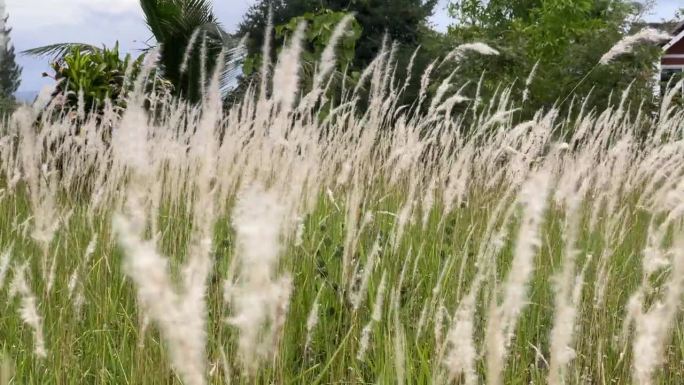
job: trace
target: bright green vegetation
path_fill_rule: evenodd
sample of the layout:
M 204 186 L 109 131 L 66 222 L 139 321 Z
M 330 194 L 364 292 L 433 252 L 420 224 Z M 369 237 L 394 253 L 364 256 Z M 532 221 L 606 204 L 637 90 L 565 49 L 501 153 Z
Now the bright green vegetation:
M 304 220 L 306 229 L 301 246 L 288 245 L 281 268 L 293 275 L 294 289 L 278 356 L 270 369 L 261 370 L 254 380 L 227 373 L 222 363 L 222 351 L 233 366 L 236 332 L 221 321 L 228 316 L 222 302 L 222 280 L 233 257 L 234 240 L 227 216 L 216 223 L 214 259 L 216 263 L 208 290 L 210 316 L 207 359 L 212 383 L 226 384 L 225 375 L 236 383 L 322 384 L 343 382 L 395 384 L 396 379 L 394 340 L 400 332 L 406 336 L 404 356 L 407 383 L 431 384 L 435 375 L 440 341 L 435 340 L 435 327 L 445 333 L 450 325 L 446 317 L 441 328 L 431 316 L 419 336 L 417 329 L 423 308 L 428 303 L 430 315 L 443 306 L 451 313 L 468 288 L 474 274 L 475 253 L 487 240 L 482 238 L 486 223 L 501 196 L 496 189 L 478 194 L 445 218 L 440 207 L 434 208 L 424 229 L 419 222 L 408 227 L 401 245 L 394 252 L 390 240 L 395 220 L 382 212 L 399 212 L 402 200 L 393 193 L 383 200 L 370 200 L 368 209 L 378 214 L 364 232 L 355 257 L 364 261 L 378 236 L 382 246 L 378 267 L 373 272 L 366 301 L 358 312 L 353 312 L 344 292 L 345 282 L 340 276 L 345 233 L 344 207 L 340 212 L 329 199 L 322 197 L 314 212 Z M 31 279 L 31 286 L 36 294 L 43 319 L 48 356 L 42 361 L 33 354 L 32 331 L 19 319 L 19 300 L 9 298 L 6 281 L 1 294 L 4 305 L 0 325 L 5 360 L 15 371 L 14 383 L 29 384 L 163 384 L 180 383 L 168 365 L 159 335 L 153 327 L 141 334 L 140 317 L 131 283 L 123 277 L 121 252 L 112 238 L 110 211 L 90 216 L 72 196 L 64 195 L 63 222 L 49 250 L 57 265 L 55 286 L 48 296 L 44 280 Z M 588 265 L 577 327 L 577 357 L 567 378 L 573 383 L 630 383 L 631 348 L 617 339 L 622 330 L 626 303 L 641 281 L 640 257 L 644 248 L 649 218 L 631 199 L 619 203 L 626 211 L 622 239 L 607 258 L 610 282 L 600 282 L 597 257 L 587 262 L 586 255 L 600 256 L 612 241 L 601 236 L 604 220 L 591 232 L 587 223 L 590 210 L 585 209 L 579 246 L 579 266 Z M 543 243 L 535 260 L 535 270 L 529 291 L 529 306 L 524 310 L 514 338 L 505 374 L 505 384 L 545 383 L 549 340 L 554 308 L 551 277 L 558 273 L 563 250 L 562 230 L 564 217 L 561 209 L 547 213 L 542 232 Z M 11 248 L 14 263 L 28 262 L 34 277 L 40 277 L 40 250 L 25 234 L 30 232 L 30 215 L 24 194 L 18 193 L 0 200 L 0 245 Z M 160 211 L 161 249 L 174 261 L 182 261 L 190 229 L 187 215 L 179 209 Z M 387 273 L 388 287 L 396 289 L 399 324 L 393 320 L 391 299 L 387 299 L 382 320 L 373 327 L 371 342 L 364 363 L 356 359 L 361 331 L 370 318 L 371 308 L 383 272 Z M 676 326 L 659 384 L 678 384 L 684 373 L 684 333 Z M 509 267 L 517 225 L 510 224 L 506 244 L 497 258 L 497 277 L 502 278 Z M 305 350 L 307 316 L 320 289 L 320 318 L 309 349 Z M 73 271 L 81 271 L 75 285 L 82 286 L 85 302 L 80 312 L 76 312 L 68 288 Z M 96 249 L 87 266 L 81 263 L 91 237 L 96 237 Z M 476 340 L 481 341 L 486 327 L 482 317 L 476 317 Z M 595 297 L 601 284 L 606 284 L 604 302 L 596 308 Z M 479 296 L 477 314 L 486 312 L 488 295 Z M 438 301 L 432 295 L 441 274 L 443 278 Z M 402 269 L 406 270 L 402 287 L 397 287 Z M 387 193 L 380 188 L 370 195 L 380 197 Z
M 650 29 L 624 44 L 602 65 L 598 59 L 624 35 L 623 22 L 635 11 L 624 2 L 555 1 L 458 1 L 450 10 L 465 22 L 439 37 L 424 24 L 435 1 L 403 0 L 414 11 L 384 18 L 393 3 L 352 2 L 360 11 L 352 18 L 340 1 L 288 1 L 275 8 L 270 51 L 259 57 L 263 34 L 243 46 L 221 29 L 207 0 L 142 0 L 147 22 L 158 43 L 159 61 L 119 57 L 119 50 L 67 44 L 38 48 L 34 53 L 59 54 L 57 69 L 71 94 L 64 105 L 57 93 L 45 108 L 22 107 L 0 126 L 0 304 L 0 384 L 455 384 L 462 385 L 679 384 L 684 376 L 684 332 L 681 327 L 684 284 L 684 113 L 678 103 L 679 83 L 651 104 L 640 102 L 651 89 L 649 64 L 630 73 L 613 64 L 628 57 L 651 64 L 653 54 L 644 44 L 669 40 L 669 35 Z M 412 22 L 399 46 L 377 40 L 377 26 L 404 18 Z M 241 27 L 262 29 L 268 18 L 267 2 L 258 2 Z M 244 58 L 249 74 L 230 100 L 225 86 Z M 588 99 L 577 99 L 574 92 L 592 84 L 594 75 L 606 79 Z M 552 40 L 559 20 L 566 20 L 575 40 Z M 485 45 L 504 30 L 514 35 L 511 48 Z M 579 42 L 592 41 L 598 32 L 603 38 L 590 51 L 576 54 Z M 566 69 L 554 61 L 576 58 Z M 114 96 L 116 109 L 100 100 Z M 455 36 L 464 44 L 444 43 Z M 622 93 L 623 80 L 634 87 Z

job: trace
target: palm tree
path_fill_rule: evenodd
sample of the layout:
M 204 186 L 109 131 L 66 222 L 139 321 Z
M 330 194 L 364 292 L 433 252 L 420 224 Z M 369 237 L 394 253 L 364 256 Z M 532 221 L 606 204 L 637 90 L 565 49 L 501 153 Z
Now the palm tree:
M 221 77 L 223 90 L 230 86 L 228 80 L 234 77 L 239 69 L 239 61 L 242 55 L 242 50 L 236 40 L 226 33 L 214 15 L 210 0 L 139 0 L 144 13 L 147 25 L 153 36 L 160 54 L 159 62 L 163 76 L 174 85 L 174 94 L 195 103 L 201 99 L 206 80 L 215 71 L 220 54 L 224 54 L 223 72 Z M 37 56 L 62 57 L 74 47 L 78 47 L 82 52 L 91 52 L 101 49 L 91 45 L 79 43 L 61 43 L 27 50 L 22 53 Z M 146 50 L 148 51 L 156 46 L 152 46 Z
M 165 77 L 175 85 L 177 93 L 194 102 L 201 99 L 204 75 L 210 76 L 214 72 L 217 59 L 223 50 L 227 60 L 224 64 L 223 81 L 227 80 L 237 68 L 234 64 L 235 55 L 240 53 L 237 44 L 223 29 L 213 13 L 212 6 L 208 0 L 141 0 L 140 2 L 149 28 L 160 46 L 160 63 L 163 68 Z

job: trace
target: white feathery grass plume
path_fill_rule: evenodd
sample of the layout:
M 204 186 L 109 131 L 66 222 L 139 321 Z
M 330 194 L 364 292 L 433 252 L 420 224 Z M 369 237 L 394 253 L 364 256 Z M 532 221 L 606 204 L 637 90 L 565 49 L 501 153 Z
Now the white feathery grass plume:
M 499 51 L 482 42 L 475 42 L 473 43 L 468 43 L 462 44 L 457 47 L 453 50 L 443 59 L 442 64 L 448 61 L 453 60 L 458 63 L 464 59 L 467 53 L 473 52 L 484 56 L 499 56 Z
M 136 103 L 132 103 L 126 110 L 117 129 L 112 132 L 112 158 L 123 168 L 129 168 L 136 171 L 134 173 L 144 179 L 146 173 L 150 171 L 151 157 L 149 153 L 149 144 L 148 140 L 149 132 L 149 128 L 145 112 L 141 106 Z
M 443 299 L 440 298 L 439 303 L 436 309 L 433 324 L 433 329 L 434 339 L 436 343 L 435 346 L 435 352 L 441 352 L 444 347 L 444 342 L 443 338 L 444 332 L 444 326 L 445 320 L 448 316 L 448 312 L 445 306 L 444 307 Z
M 442 100 L 444 96 L 451 86 L 452 85 L 451 81 L 457 72 L 453 71 L 449 76 L 442 81 L 435 94 L 431 102 L 429 109 L 429 114 L 433 114 L 435 112 L 436 108 Z
M 471 99 L 459 94 L 455 94 L 448 98 L 438 106 L 435 112 L 444 112 L 446 116 L 451 116 L 454 108 L 456 105 L 464 103 L 471 101 Z
M 421 77 L 421 84 L 419 94 L 418 103 L 419 107 L 425 99 L 427 94 L 428 88 L 430 84 L 430 77 L 434 69 L 437 64 L 438 59 L 436 59 L 430 63 L 423 73 Z
M 674 99 L 681 91 L 684 84 L 684 79 L 681 79 L 668 91 L 662 99 L 660 109 L 660 114 L 661 118 L 658 125 L 656 133 L 653 136 L 654 139 L 660 137 L 663 132 L 667 131 L 669 127 L 668 122 L 672 122 L 673 118 L 667 119 L 667 117 L 670 117 L 673 110 L 672 103 Z M 661 119 L 664 117 L 666 119 Z
M 37 300 L 30 287 L 26 276 L 27 264 L 25 263 L 14 268 L 14 276 L 10 288 L 10 297 L 13 298 L 18 295 L 21 303 L 20 308 L 20 315 L 23 322 L 32 329 L 34 344 L 34 353 L 38 358 L 43 359 L 47 357 L 47 352 L 43 332 L 43 320 L 38 311 L 38 307 Z
M 314 79 L 313 88 L 316 90 L 320 89 L 327 76 L 334 70 L 336 63 L 336 55 L 335 51 L 340 40 L 347 31 L 354 18 L 354 14 L 347 14 L 337 25 L 329 39 L 328 43 L 321 56 L 319 67 L 318 71 Z
M 391 56 L 394 52 L 394 50 L 388 50 L 388 34 L 384 35 L 381 52 L 377 57 L 378 62 L 373 69 L 370 80 L 370 94 L 368 103 L 370 115 L 369 122 L 375 126 L 379 126 L 382 112 L 386 110 L 385 103 L 388 99 L 386 89 L 386 77 L 385 75 L 391 65 Z
M 312 341 L 314 331 L 319 321 L 319 317 L 320 297 L 323 290 L 322 286 L 317 293 L 307 319 L 306 329 L 307 331 L 305 347 L 305 355 L 307 351 L 308 351 Z
M 28 110 L 21 110 L 12 116 L 13 122 L 18 125 L 20 153 L 19 159 L 22 170 L 22 176 L 28 189 L 28 196 L 33 217 L 33 224 L 31 237 L 39 246 L 42 253 L 41 268 L 42 278 L 46 283 L 46 292 L 50 294 L 54 281 L 54 273 L 56 266 L 55 258 L 51 258 L 50 245 L 59 227 L 59 212 L 57 202 L 57 190 L 59 182 L 56 174 L 52 168 L 51 157 L 43 157 L 41 151 L 44 143 L 51 143 L 46 132 L 37 133 L 33 125 L 34 118 L 30 114 Z
M 562 275 L 558 279 L 560 288 L 557 289 L 555 303 L 553 327 L 550 334 L 550 359 L 548 384 L 553 385 L 561 385 L 565 383 L 566 367 L 576 356 L 576 350 L 572 347 L 573 343 L 576 323 L 584 282 L 584 277 L 592 259 L 591 255 L 588 255 L 583 268 L 577 276 L 573 276 L 576 258 L 565 255 Z M 574 245 L 566 245 L 566 250 L 574 254 Z
M 375 269 L 377 259 L 382 249 L 380 245 L 380 237 L 378 236 L 374 242 L 368 255 L 363 271 L 359 287 L 357 290 L 350 293 L 350 301 L 352 304 L 354 311 L 358 311 L 359 307 L 363 304 L 363 302 L 366 297 L 370 280 L 371 277 Z M 358 273 L 354 275 L 358 275 Z
M 13 246 L 11 243 L 0 255 L 0 290 L 5 287 L 5 280 L 11 264 L 12 258 L 12 254 Z
M 201 94 L 206 96 L 207 92 L 207 61 L 208 53 L 207 36 L 206 32 L 202 32 L 202 41 L 200 47 L 200 56 L 199 54 L 200 62 L 200 80 Z M 216 62 L 220 63 L 224 60 L 221 57 L 220 61 Z M 221 52 L 221 56 L 223 56 L 225 52 Z
M 454 316 L 453 323 L 447 334 L 448 353 L 443 360 L 451 382 L 462 376 L 465 385 L 477 385 L 477 373 L 476 368 L 477 352 L 474 341 L 474 333 L 475 299 L 472 295 L 467 295 L 459 305 Z
M 169 267 L 168 259 L 158 253 L 153 241 L 143 241 L 139 235 L 145 224 L 118 215 L 114 220 L 114 228 L 118 237 L 118 241 L 125 251 L 126 256 L 125 269 L 127 274 L 136 285 L 138 299 L 145 313 L 157 324 L 170 352 L 172 366 L 187 385 L 205 385 L 205 356 L 204 349 L 205 341 L 204 320 L 205 314 L 196 314 L 193 307 L 184 306 L 185 296 L 172 282 Z
M 143 240 L 147 223 L 146 217 L 149 201 L 145 195 L 154 188 L 153 184 L 162 182 L 152 176 L 158 171 L 147 163 L 155 164 L 156 160 L 150 153 L 149 127 L 144 112 L 140 106 L 140 99 L 134 95 L 134 102 L 128 108 L 122 120 L 120 131 L 113 141 L 113 156 L 116 161 L 115 167 L 129 169 L 131 176 L 126 190 L 125 215 L 119 214 L 115 216 L 113 226 L 120 245 L 124 250 L 124 271 L 135 285 L 137 297 L 143 314 L 143 320 L 149 319 L 157 325 L 170 354 L 171 365 L 185 383 L 191 385 L 204 385 L 206 381 L 206 360 L 205 355 L 206 333 L 206 306 L 205 301 L 206 283 L 211 265 L 209 254 L 211 248 L 210 231 L 212 223 L 211 205 L 205 202 L 212 199 L 212 194 L 206 186 L 212 174 L 206 171 L 207 162 L 200 162 L 197 174 L 199 181 L 196 196 L 198 204 L 194 207 L 202 218 L 194 221 L 191 237 L 191 245 L 187 263 L 182 266 L 183 280 L 177 284 L 172 278 L 168 258 L 159 254 L 154 240 Z M 212 119 L 212 103 L 208 100 L 206 113 L 195 134 L 204 145 L 205 150 L 211 148 L 211 128 L 207 128 L 207 120 Z M 208 163 L 213 156 L 209 153 Z M 133 145 L 132 140 L 140 141 Z M 130 145 L 131 149 L 121 148 Z M 158 215 L 155 211 L 149 215 Z M 144 331 L 145 321 L 142 325 Z
M 77 111 L 77 117 L 81 120 L 85 120 L 86 110 L 85 95 L 83 90 L 81 87 L 78 92 Z
M 369 347 L 372 329 L 375 324 L 381 321 L 387 283 L 387 272 L 383 270 L 383 274 L 379 285 L 376 294 L 370 321 L 366 324 L 362 330 L 359 346 L 359 350 L 357 352 L 357 360 L 362 361 L 364 360 L 367 351 Z
M 435 195 L 437 187 L 437 181 L 436 176 L 433 176 L 428 184 L 421 202 L 422 216 L 421 224 L 423 229 L 426 230 L 432 209 L 433 209 L 435 202 Z
M 416 328 L 416 335 L 418 338 L 422 337 L 424 331 L 426 327 L 425 326 L 428 321 L 428 311 L 430 311 L 430 301 L 425 301 L 423 304 Z
M 631 53 L 637 45 L 644 43 L 660 43 L 671 39 L 671 35 L 667 33 L 651 28 L 644 28 L 635 34 L 625 37 L 617 43 L 607 52 L 601 57 L 599 64 L 604 65 L 609 64 L 618 57 L 625 54 Z
M 294 238 L 294 246 L 299 247 L 303 246 L 304 238 L 304 234 L 306 230 L 305 221 L 304 223 L 304 218 L 300 217 L 297 217 L 296 221 L 295 219 L 296 225 L 296 230 Z
M 286 115 L 291 111 L 294 104 L 296 95 L 299 90 L 299 85 L 300 57 L 302 50 L 302 42 L 307 25 L 305 22 L 301 22 L 290 39 L 289 44 L 284 48 L 279 56 L 278 62 L 274 72 L 273 81 L 273 86 L 277 91 L 273 93 L 274 102 L 281 107 L 281 114 Z
M 353 91 L 353 96 L 358 98 L 360 92 L 363 88 L 365 84 L 371 77 L 375 75 L 378 67 L 382 67 L 384 64 L 384 60 L 388 53 L 386 51 L 383 45 L 383 49 L 373 60 L 362 72 Z M 371 86 L 380 82 L 378 81 L 376 82 L 370 79 Z
M 487 361 L 487 384 L 492 385 L 502 385 L 502 373 L 510 342 L 513 336 L 519 318 L 527 303 L 527 286 L 534 271 L 534 258 L 541 244 L 540 230 L 548 202 L 548 196 L 551 180 L 550 172 L 546 170 L 540 170 L 533 175 L 523 186 L 519 194 L 519 201 L 523 208 L 523 212 L 519 231 L 516 240 L 512 265 L 505 279 L 501 292 L 503 299 L 500 305 L 496 305 L 496 295 L 493 299 L 487 324 L 485 341 Z
M 46 283 L 46 292 L 51 293 L 55 279 L 57 261 L 52 254 L 50 246 L 60 225 L 59 211 L 56 199 L 57 197 L 58 182 L 56 173 L 48 170 L 47 164 L 43 164 L 40 170 L 40 180 L 34 185 L 29 185 L 32 208 L 34 215 L 34 225 L 31 236 L 38 244 L 42 252 L 42 263 L 41 265 L 43 278 Z
M 636 382 L 643 385 L 652 385 L 657 383 L 654 375 L 658 367 L 667 355 L 666 347 L 671 335 L 681 303 L 681 299 L 684 288 L 684 237 L 680 234 L 676 234 L 670 252 L 672 265 L 670 275 L 664 287 L 664 293 L 661 299 L 649 306 L 645 304 L 646 298 L 645 291 L 650 274 L 645 271 L 642 286 L 630 299 L 632 317 L 635 327 L 632 347 L 633 353 L 633 372 Z
M 387 100 L 389 102 L 392 98 L 392 94 L 396 92 L 396 69 L 397 71 L 396 62 L 396 56 L 398 52 L 399 47 L 399 43 L 395 41 L 392 45 L 389 56 L 387 60 L 382 82 L 383 86 L 383 91 L 387 92 L 389 96 Z M 388 109 L 388 105 L 382 108 Z
M 351 287 L 353 277 L 352 264 L 352 259 L 356 250 L 359 231 L 359 217 L 361 210 L 363 195 L 363 187 L 361 183 L 352 183 L 346 203 L 345 230 L 344 250 L 342 263 L 343 277 L 347 285 Z M 354 182 L 358 177 L 355 174 Z
M 525 83 L 525 88 L 523 94 L 523 100 L 522 102 L 524 103 L 529 100 L 530 92 L 530 88 L 532 84 L 537 73 L 538 68 L 540 63 L 539 59 L 533 67 L 528 76 Z
M 415 62 L 416 59 L 421 49 L 421 45 L 414 50 L 412 55 L 409 60 L 409 62 L 406 68 L 406 73 L 404 81 L 402 87 L 399 92 L 400 94 L 404 92 L 409 86 L 411 84 Z
M 274 27 L 273 22 L 274 13 L 273 12 L 272 5 L 269 5 L 268 19 L 264 35 L 264 43 L 262 47 L 262 63 L 260 71 L 261 80 L 260 91 L 260 95 L 259 99 L 262 101 L 266 99 L 268 85 L 268 81 L 270 74 L 272 41 L 272 36 Z
M 392 294 L 392 320 L 394 333 L 393 334 L 393 351 L 394 365 L 396 376 L 396 383 L 399 385 L 404 385 L 406 381 L 406 337 L 404 328 L 400 318 L 399 299 L 399 289 L 395 288 Z
M 397 215 L 394 230 L 391 236 L 392 250 L 396 253 L 401 243 L 407 226 L 410 225 L 413 216 L 413 212 L 416 202 L 415 197 L 417 190 L 417 183 L 420 178 L 414 178 L 414 184 L 410 188 L 410 192 L 406 202 L 403 205 Z
M 201 30 L 200 28 L 196 28 L 192 34 L 189 40 L 184 53 L 183 58 L 180 69 L 180 73 L 183 74 L 187 72 L 188 67 L 190 58 L 195 45 L 198 38 Z
M 87 246 L 82 259 L 78 266 L 71 275 L 68 284 L 68 289 L 69 297 L 72 301 L 72 304 L 77 317 L 80 317 L 82 307 L 85 303 L 84 288 L 85 273 L 97 244 L 97 233 L 94 233 L 88 245 Z
M 286 275 L 277 278 L 276 274 L 281 248 L 281 236 L 287 210 L 281 204 L 274 192 L 268 191 L 260 185 L 255 184 L 245 188 L 239 193 L 232 220 L 236 233 L 238 270 L 236 282 L 227 282 L 227 293 L 230 297 L 232 315 L 227 322 L 239 330 L 238 349 L 239 357 L 246 371 L 253 375 L 263 361 L 276 355 L 276 346 L 284 319 L 287 314 L 291 289 L 291 279 Z
M 208 311 L 206 302 L 207 282 L 210 276 L 213 264 L 212 253 L 213 241 L 213 230 L 216 217 L 215 201 L 216 189 L 212 186 L 216 176 L 216 157 L 218 145 L 214 135 L 214 130 L 220 119 L 219 112 L 221 107 L 219 86 L 218 79 L 222 66 L 218 64 L 206 92 L 202 117 L 198 123 L 198 128 L 190 143 L 204 150 L 204 154 L 190 154 L 195 156 L 196 170 L 196 178 L 195 182 L 196 194 L 193 210 L 193 223 L 187 261 L 182 268 L 184 288 L 183 299 L 183 311 L 188 314 L 194 314 L 195 318 L 191 318 L 193 330 L 200 334 L 202 345 L 205 344 L 206 315 Z M 218 63 L 223 62 L 223 52 L 219 56 Z

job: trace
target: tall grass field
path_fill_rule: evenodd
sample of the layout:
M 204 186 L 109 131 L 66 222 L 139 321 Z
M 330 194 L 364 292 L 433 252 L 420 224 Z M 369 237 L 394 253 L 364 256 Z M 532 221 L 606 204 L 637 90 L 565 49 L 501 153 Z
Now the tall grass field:
M 355 85 L 329 89 L 335 59 L 333 41 L 314 73 L 309 89 L 300 88 L 301 27 L 272 66 L 264 62 L 261 84 L 254 84 L 240 104 L 224 109 L 215 73 L 200 104 L 192 105 L 167 97 L 145 95 L 145 78 L 155 63 L 149 59 L 123 111 L 110 106 L 94 116 L 80 110 L 62 114 L 56 102 L 43 106 L 49 91 L 5 120 L 0 131 L 0 384 L 488 384 L 650 384 L 684 384 L 684 325 L 681 312 L 684 287 L 684 111 L 673 103 L 682 85 L 662 95 L 659 114 L 638 113 L 638 107 L 619 101 L 605 111 L 586 110 L 579 99 L 567 100 L 563 113 L 554 108 L 538 112 L 531 120 L 520 119 L 525 100 L 514 100 L 510 88 L 501 88 L 491 100 L 484 103 L 475 87 L 458 89 L 448 81 L 432 85 L 431 65 L 422 77 L 410 79 L 411 69 L 397 68 L 394 49 L 384 48 Z M 449 60 L 463 60 L 465 54 L 497 54 L 486 46 L 473 44 L 458 48 Z M 421 86 L 418 99 L 402 105 L 403 91 L 413 82 Z

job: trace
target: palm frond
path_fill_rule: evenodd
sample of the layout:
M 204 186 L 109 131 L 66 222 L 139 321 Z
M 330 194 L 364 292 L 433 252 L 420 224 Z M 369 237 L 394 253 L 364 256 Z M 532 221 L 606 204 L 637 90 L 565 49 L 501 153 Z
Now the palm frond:
M 101 48 L 88 44 L 82 43 L 58 43 L 56 44 L 48 45 L 34 48 L 22 51 L 21 54 L 30 56 L 43 57 L 48 57 L 52 59 L 57 59 L 63 57 L 70 51 L 75 48 L 83 52 L 97 52 L 101 51 Z
M 157 41 L 163 44 L 179 36 L 188 36 L 199 26 L 211 23 L 216 23 L 210 0 L 140 0 L 141 7 L 145 16 L 146 21 L 150 30 Z
M 204 74 L 211 73 L 221 52 L 225 53 L 225 60 L 222 64 L 221 84 L 225 86 L 234 83 L 233 79 L 239 74 L 243 55 L 238 54 L 242 50 L 235 50 L 239 45 L 236 39 L 226 33 L 214 15 L 211 0 L 140 0 L 147 24 L 156 41 L 156 45 L 161 47 L 160 63 L 164 71 L 164 76 L 175 85 L 176 92 L 193 101 L 198 101 L 201 97 L 202 86 L 200 86 Z M 207 58 L 200 58 L 203 47 Z M 202 62 L 206 62 L 205 68 L 202 68 Z
M 144 14 L 147 25 L 157 41 L 163 43 L 170 37 L 168 25 L 170 20 L 176 19 L 181 16 L 181 10 L 177 5 L 177 1 L 173 0 L 140 0 L 140 4 Z
M 185 30 L 192 30 L 201 25 L 214 24 L 218 24 L 216 19 L 213 13 L 213 9 L 210 1 L 206 0 L 176 0 L 181 3 L 182 13 L 182 18 L 177 20 L 176 21 L 181 28 Z

